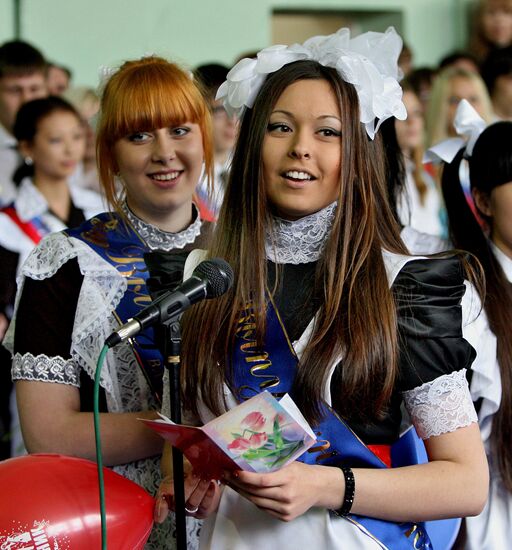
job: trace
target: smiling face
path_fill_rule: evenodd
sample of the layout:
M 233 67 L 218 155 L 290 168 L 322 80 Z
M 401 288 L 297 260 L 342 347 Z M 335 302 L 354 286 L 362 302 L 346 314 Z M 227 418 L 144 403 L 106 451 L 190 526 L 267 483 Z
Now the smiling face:
M 263 163 L 263 173 L 267 198 L 277 214 L 286 219 L 297 219 L 318 211 L 335 201 L 338 197 L 340 186 L 341 146 L 341 134 L 342 126 L 340 108 L 335 94 L 330 84 L 325 80 L 300 80 L 287 87 L 279 98 L 271 113 L 263 143 L 262 157 Z
M 76 169 L 78 163 L 82 160 L 85 150 L 85 135 L 82 123 L 76 115 L 65 111 L 55 111 L 40 120 L 37 125 L 37 132 L 31 142 L 20 142 L 20 150 L 24 156 L 32 158 L 34 166 L 34 181 L 43 180 L 67 180 Z
M 131 134 L 118 140 L 114 146 L 115 158 L 121 178 L 125 187 L 128 205 L 136 215 L 148 222 L 152 223 L 170 231 L 178 231 L 186 227 L 190 222 L 192 210 L 192 196 L 202 171 L 203 155 L 202 135 L 198 124 L 187 122 L 178 126 Z

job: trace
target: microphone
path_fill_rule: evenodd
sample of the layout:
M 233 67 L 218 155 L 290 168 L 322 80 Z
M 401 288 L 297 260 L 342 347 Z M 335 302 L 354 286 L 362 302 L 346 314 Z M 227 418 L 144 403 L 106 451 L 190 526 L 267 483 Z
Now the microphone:
M 231 266 L 224 260 L 220 258 L 215 258 L 200 263 L 193 272 L 191 277 L 185 281 L 173 291 L 167 291 L 160 296 L 151 304 L 114 332 L 106 339 L 105 344 L 110 348 L 127 339 L 134 336 L 146 328 L 157 323 L 162 323 L 181 314 L 192 305 L 201 300 L 218 297 L 225 293 L 232 285 L 234 276 Z

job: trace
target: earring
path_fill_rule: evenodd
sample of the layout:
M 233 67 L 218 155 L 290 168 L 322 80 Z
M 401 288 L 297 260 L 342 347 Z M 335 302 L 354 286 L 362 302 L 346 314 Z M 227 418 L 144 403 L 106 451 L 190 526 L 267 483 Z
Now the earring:
M 31 157 L 27 156 L 25 157 L 24 158 L 24 163 L 29 166 L 33 165 L 33 159 Z

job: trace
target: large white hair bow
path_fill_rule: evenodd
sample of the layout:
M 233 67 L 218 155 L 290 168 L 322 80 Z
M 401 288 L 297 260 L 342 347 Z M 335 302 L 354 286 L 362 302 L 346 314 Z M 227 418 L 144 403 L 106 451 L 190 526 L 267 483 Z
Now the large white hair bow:
M 245 58 L 236 64 L 227 75 L 227 79 L 220 87 L 217 93 L 217 99 L 222 99 L 228 114 L 240 116 L 246 107 L 251 108 L 262 85 L 268 74 L 277 71 L 285 65 L 300 60 L 314 60 L 322 65 L 335 68 L 344 80 L 354 85 L 358 94 L 360 111 L 360 120 L 364 124 L 368 136 L 372 139 L 383 121 L 393 116 L 401 120 L 405 119 L 407 115 L 402 99 L 402 90 L 398 82 L 400 76 L 397 61 L 402 48 L 402 41 L 393 27 L 389 27 L 385 33 L 367 32 L 351 39 L 349 29 L 343 28 L 328 36 L 315 36 L 303 43 L 290 46 L 277 45 L 266 48 L 259 52 L 256 59 Z
M 465 146 L 465 156 L 469 158 L 472 154 L 474 146 L 479 136 L 487 126 L 487 124 L 467 100 L 462 99 L 457 108 L 454 120 L 454 126 L 456 133 L 461 137 L 450 138 L 439 143 L 428 149 L 424 157 L 424 162 L 431 162 L 438 163 L 442 161 L 449 163 L 452 162 L 459 150 Z

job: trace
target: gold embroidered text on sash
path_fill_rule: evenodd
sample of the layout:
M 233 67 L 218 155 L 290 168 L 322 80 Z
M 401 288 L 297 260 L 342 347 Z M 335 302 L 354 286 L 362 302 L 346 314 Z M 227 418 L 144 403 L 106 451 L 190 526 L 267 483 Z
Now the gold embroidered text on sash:
M 251 304 L 249 304 L 241 318 L 239 319 L 237 328 L 235 332 L 237 337 L 244 341 L 240 346 L 240 351 L 245 355 L 244 360 L 250 367 L 250 372 L 253 377 L 263 379 L 259 384 L 260 391 L 280 385 L 280 380 L 278 376 L 274 375 L 265 374 L 265 370 L 273 365 L 268 353 L 262 350 L 258 345 L 256 338 L 256 318 Z M 240 390 L 251 389 L 244 385 Z

